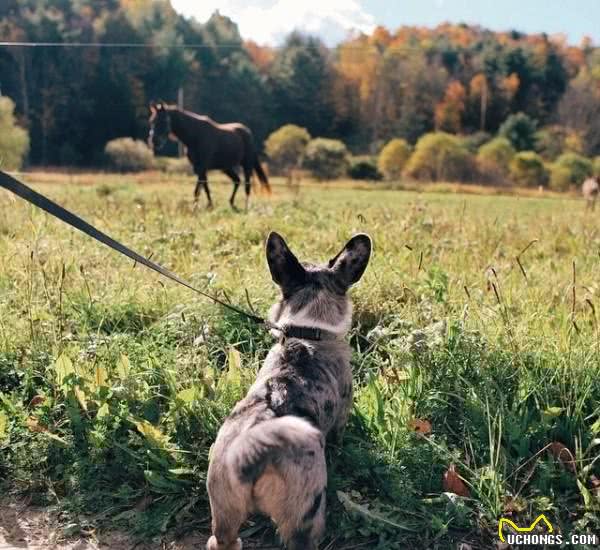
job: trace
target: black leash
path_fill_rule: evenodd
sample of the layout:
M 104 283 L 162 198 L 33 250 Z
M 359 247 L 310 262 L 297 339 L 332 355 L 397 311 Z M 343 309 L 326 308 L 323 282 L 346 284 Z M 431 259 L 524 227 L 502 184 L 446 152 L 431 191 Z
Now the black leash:
M 247 318 L 255 323 L 277 331 L 281 334 L 282 339 L 289 338 L 298 338 L 318 341 L 337 339 L 337 335 L 332 332 L 318 328 L 288 325 L 284 326 L 277 326 L 266 319 L 250 313 L 196 288 L 190 284 L 162 266 L 144 257 L 102 232 L 84 220 L 11 176 L 0 170 L 0 186 L 89 236 L 135 261 L 174 281 L 224 307 Z
M 23 199 L 98 241 L 139 263 L 203 296 L 220 305 L 243 316 L 260 325 L 283 332 L 285 331 L 265 319 L 234 306 L 196 288 L 162 266 L 142 256 L 94 227 L 81 218 L 2 171 L 0 171 L 0 186 L 6 189 Z

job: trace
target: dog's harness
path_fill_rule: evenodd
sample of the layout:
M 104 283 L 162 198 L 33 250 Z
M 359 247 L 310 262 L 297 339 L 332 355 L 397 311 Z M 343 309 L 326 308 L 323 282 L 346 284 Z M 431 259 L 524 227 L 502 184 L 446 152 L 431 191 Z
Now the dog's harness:
M 279 327 L 268 320 L 252 313 L 245 311 L 238 307 L 196 288 L 186 281 L 162 266 L 139 254 L 96 228 L 78 216 L 41 194 L 35 191 L 16 179 L 0 170 L 0 186 L 16 195 L 105 245 L 139 263 L 170 279 L 231 311 L 243 316 L 255 323 L 277 331 L 286 337 L 286 331 L 289 331 L 288 337 L 303 338 L 315 340 L 329 339 L 323 330 L 305 327 Z M 296 336 L 300 333 L 304 336 Z

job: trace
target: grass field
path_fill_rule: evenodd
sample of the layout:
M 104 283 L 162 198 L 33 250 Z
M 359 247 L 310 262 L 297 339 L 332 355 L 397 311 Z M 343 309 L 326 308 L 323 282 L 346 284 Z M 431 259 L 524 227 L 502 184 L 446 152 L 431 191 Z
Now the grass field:
M 328 532 L 323 549 L 376 548 L 487 548 L 495 547 L 499 517 L 509 517 L 518 525 L 527 525 L 544 512 L 558 533 L 600 533 L 600 333 L 600 218 L 584 215 L 583 202 L 568 198 L 535 198 L 382 190 L 375 186 L 301 187 L 295 191 L 277 184 L 272 197 L 256 196 L 248 213 L 234 213 L 227 208 L 228 185 L 214 184 L 215 210 L 191 212 L 191 177 L 100 175 L 30 175 L 25 180 L 118 239 L 167 266 L 196 285 L 264 314 L 277 295 L 264 260 L 264 239 L 270 230 L 281 232 L 301 259 L 326 260 L 355 232 L 364 231 L 373 237 L 375 254 L 364 278 L 353 292 L 356 313 L 350 338 L 354 351 L 355 407 L 342 447 L 329 449 Z M 4 491 L 24 493 L 59 510 L 71 533 L 90 528 L 122 528 L 140 537 L 160 536 L 166 530 L 208 532 L 209 513 L 204 485 L 208 451 L 223 418 L 245 392 L 273 340 L 260 329 L 113 252 L 6 193 L 0 191 L 0 477 Z M 273 537 L 268 522 L 256 518 L 245 526 L 246 538 Z M 459 477 L 446 473 L 452 464 Z

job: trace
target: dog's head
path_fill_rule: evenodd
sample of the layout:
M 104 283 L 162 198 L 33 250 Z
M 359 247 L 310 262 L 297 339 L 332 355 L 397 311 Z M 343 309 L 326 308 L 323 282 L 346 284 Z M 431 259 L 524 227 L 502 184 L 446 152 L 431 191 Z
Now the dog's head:
M 350 329 L 352 308 L 347 292 L 350 287 L 361 279 L 369 261 L 372 247 L 370 237 L 365 234 L 359 234 L 351 238 L 341 251 L 326 264 L 322 265 L 300 262 L 293 253 L 279 234 L 272 232 L 267 239 L 266 252 L 267 260 L 273 280 L 282 290 L 282 298 L 271 310 L 271 321 L 281 326 L 291 325 L 320 328 L 342 335 Z

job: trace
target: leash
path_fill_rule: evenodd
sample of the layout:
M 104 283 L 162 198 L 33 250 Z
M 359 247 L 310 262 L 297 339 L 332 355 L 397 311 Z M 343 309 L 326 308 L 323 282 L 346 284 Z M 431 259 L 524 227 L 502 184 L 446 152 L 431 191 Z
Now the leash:
M 96 228 L 78 216 L 4 172 L 0 170 L 0 187 L 5 189 L 103 244 L 173 281 L 189 289 L 223 307 L 245 317 L 255 323 L 277 331 L 281 334 L 282 341 L 288 338 L 298 338 L 319 341 L 337 339 L 337 335 L 332 332 L 318 328 L 289 325 L 278 326 L 263 318 L 224 301 L 195 287 L 169 270 L 134 251 Z
M 159 264 L 139 254 L 96 228 L 78 216 L 67 210 L 43 195 L 35 191 L 13 177 L 0 170 L 0 186 L 21 198 L 105 245 L 173 281 L 189 289 L 221 306 L 247 318 L 257 324 L 285 333 L 285 329 L 275 325 L 263 318 L 243 310 L 216 297 L 196 288 L 186 281 Z

